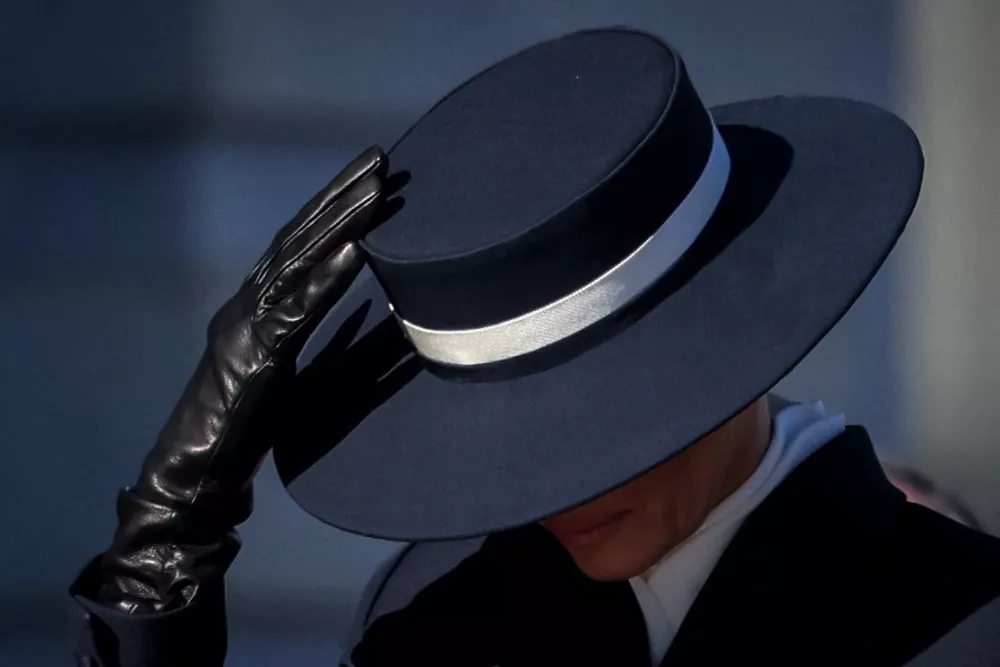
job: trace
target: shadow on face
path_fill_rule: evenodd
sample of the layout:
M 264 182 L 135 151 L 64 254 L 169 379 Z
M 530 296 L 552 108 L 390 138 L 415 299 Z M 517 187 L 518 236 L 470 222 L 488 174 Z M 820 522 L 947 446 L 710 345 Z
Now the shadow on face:
M 580 569 L 592 579 L 604 581 L 624 580 L 646 571 L 695 532 L 712 510 L 746 480 L 757 466 L 770 440 L 770 420 L 765 397 L 761 397 L 728 422 L 664 463 L 597 499 L 541 522 L 569 552 Z

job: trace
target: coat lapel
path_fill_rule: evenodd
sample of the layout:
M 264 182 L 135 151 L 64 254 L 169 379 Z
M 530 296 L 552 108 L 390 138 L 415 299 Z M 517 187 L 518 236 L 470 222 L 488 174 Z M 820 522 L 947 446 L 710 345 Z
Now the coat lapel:
M 766 664 L 772 667 L 809 665 L 814 666 L 855 664 L 851 656 L 867 655 L 877 634 L 879 605 L 864 603 L 876 573 L 877 558 L 906 499 L 885 479 L 865 430 L 850 425 L 845 432 L 802 463 L 747 519 L 727 549 L 690 610 L 661 665 L 665 667 L 735 664 Z

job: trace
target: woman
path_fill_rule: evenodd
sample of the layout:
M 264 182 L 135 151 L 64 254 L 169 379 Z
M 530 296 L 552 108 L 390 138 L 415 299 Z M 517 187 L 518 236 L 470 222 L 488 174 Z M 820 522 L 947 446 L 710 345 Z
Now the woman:
M 474 78 L 439 103 L 392 149 L 394 168 L 413 174 L 400 210 L 382 150 L 368 149 L 301 210 L 210 324 L 208 349 L 133 487 L 121 491 L 115 542 L 76 579 L 73 594 L 89 612 L 79 654 L 126 666 L 221 665 L 226 651 L 223 576 L 240 546 L 234 528 L 251 514 L 252 478 L 270 447 L 289 491 L 308 511 L 344 529 L 398 539 L 431 540 L 489 533 L 479 550 L 420 591 L 406 606 L 375 618 L 349 656 L 358 667 L 410 664 L 461 665 L 839 665 L 968 664 L 997 648 L 1000 543 L 911 503 L 886 480 L 865 430 L 826 412 L 821 403 L 771 407 L 766 393 L 840 318 L 884 259 L 915 204 L 922 164 L 917 141 L 900 119 L 865 104 L 825 98 L 774 98 L 705 109 L 676 51 L 649 35 L 615 28 L 578 33 L 525 50 Z M 298 353 L 330 309 L 340 320 L 334 339 L 307 369 L 296 375 Z M 377 277 L 346 293 L 367 259 Z M 374 303 L 391 294 L 392 313 Z

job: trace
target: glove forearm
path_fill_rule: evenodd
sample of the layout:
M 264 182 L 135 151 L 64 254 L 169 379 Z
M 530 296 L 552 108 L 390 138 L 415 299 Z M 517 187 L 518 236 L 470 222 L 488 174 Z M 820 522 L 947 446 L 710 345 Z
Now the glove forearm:
M 130 614 L 98 603 L 95 599 L 97 590 L 103 583 L 96 558 L 79 575 L 70 590 L 76 604 L 84 610 L 83 614 L 74 614 L 76 621 L 73 650 L 78 664 L 105 667 L 222 667 L 226 657 L 228 641 L 224 581 L 219 579 L 205 585 L 192 602 L 176 610 L 137 614 Z
M 239 537 L 233 527 L 221 531 L 217 517 L 197 510 L 165 508 L 140 498 L 128 488 L 118 495 L 119 526 L 114 543 L 98 560 L 101 585 L 93 592 L 93 600 L 127 613 L 147 613 L 178 609 L 195 599 L 202 587 L 220 581 L 238 553 L 241 545 Z M 248 499 L 239 509 L 228 512 L 233 517 L 238 510 L 243 517 L 250 515 L 250 504 Z
M 147 650 L 163 650 L 163 656 L 181 656 L 196 633 L 222 634 L 221 650 L 210 651 L 208 659 L 192 649 L 194 657 L 131 662 L 122 657 L 121 665 L 220 665 L 224 651 L 223 577 L 241 547 L 235 528 L 252 512 L 252 480 L 272 444 L 272 424 L 281 418 L 283 396 L 302 346 L 327 311 L 342 297 L 365 263 L 356 242 L 374 223 L 384 201 L 382 182 L 387 166 L 384 152 L 374 147 L 358 157 L 278 232 L 271 246 L 238 290 L 211 319 L 206 351 L 143 466 L 136 484 L 118 494 L 118 527 L 111 547 L 89 566 L 74 596 L 102 622 L 95 625 L 116 636 L 121 646 L 108 654 L 145 656 Z

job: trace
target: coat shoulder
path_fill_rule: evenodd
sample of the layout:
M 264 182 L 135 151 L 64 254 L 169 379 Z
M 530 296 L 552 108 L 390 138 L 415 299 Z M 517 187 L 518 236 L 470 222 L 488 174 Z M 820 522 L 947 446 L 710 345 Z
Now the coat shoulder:
M 907 503 L 889 543 L 890 547 L 877 564 L 883 586 L 881 591 L 889 611 L 884 636 L 888 638 L 877 664 L 930 666 L 939 664 L 959 667 L 985 665 L 1000 665 L 1000 538 L 969 528 L 922 506 Z M 979 655 L 992 655 L 992 662 L 979 662 Z
M 965 619 L 905 666 L 907 667 L 995 667 L 1000 664 L 1000 597 L 997 597 Z

